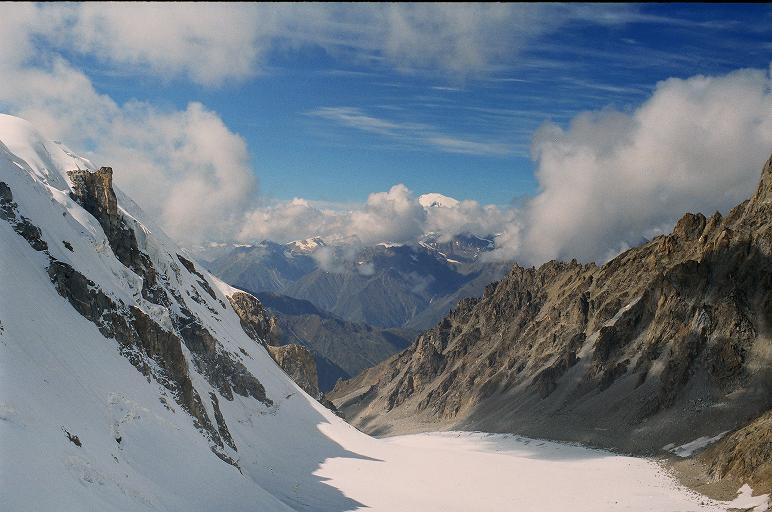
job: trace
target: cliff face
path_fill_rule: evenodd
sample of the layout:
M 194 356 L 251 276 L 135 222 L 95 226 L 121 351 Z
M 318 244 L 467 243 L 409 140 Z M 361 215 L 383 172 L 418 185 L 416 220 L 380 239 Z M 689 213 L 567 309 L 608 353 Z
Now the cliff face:
M 349 420 L 367 432 L 383 434 L 448 427 L 511 432 L 589 443 L 641 453 L 653 452 L 670 442 L 681 443 L 743 425 L 772 406 L 772 157 L 765 165 L 757 192 L 726 215 L 686 214 L 669 233 L 622 254 L 602 266 L 552 261 L 537 268 L 514 267 L 502 281 L 489 285 L 482 298 L 465 300 L 434 328 L 421 335 L 407 350 L 339 385 L 328 395 Z
M 270 354 L 280 367 L 305 391 L 314 398 L 321 399 L 321 394 L 318 385 L 317 367 L 313 356 L 308 349 L 300 345 L 294 344 L 279 346 L 269 346 L 268 349 Z

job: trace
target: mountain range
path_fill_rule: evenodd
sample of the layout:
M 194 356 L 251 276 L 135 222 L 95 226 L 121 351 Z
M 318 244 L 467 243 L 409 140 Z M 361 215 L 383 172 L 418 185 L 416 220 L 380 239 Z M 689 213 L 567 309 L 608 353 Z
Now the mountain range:
M 379 328 L 364 324 L 347 321 L 321 310 L 308 301 L 268 292 L 253 293 L 273 316 L 274 321 L 270 334 L 271 342 L 278 345 L 298 344 L 307 348 L 314 356 L 317 369 L 319 389 L 323 392 L 329 392 L 339 379 L 349 378 L 389 357 L 407 347 L 418 332 L 402 328 Z
M 226 253 L 222 247 L 216 248 L 219 255 L 205 264 L 215 275 L 237 287 L 257 292 L 271 292 L 309 301 L 319 308 L 346 320 L 383 328 L 400 327 L 418 330 L 428 328 L 442 318 L 459 299 L 480 295 L 486 284 L 503 276 L 510 264 L 489 261 L 483 256 L 494 248 L 492 239 L 470 235 L 459 235 L 445 240 L 435 233 L 428 233 L 412 244 L 394 244 L 382 243 L 366 247 L 351 240 L 327 242 L 319 237 L 283 244 L 267 241 L 249 245 L 232 246 Z M 200 255 L 213 254 L 199 250 Z
M 482 297 L 464 299 L 446 317 L 416 339 L 409 348 L 352 379 L 338 384 L 329 396 L 350 422 L 368 433 L 387 435 L 425 430 L 456 429 L 507 432 L 589 444 L 642 454 L 662 453 L 663 447 L 679 445 L 699 436 L 718 440 L 725 432 L 737 431 L 707 451 L 710 477 L 752 481 L 762 493 L 772 488 L 772 426 L 769 412 L 772 405 L 772 161 L 770 157 L 754 195 L 724 216 L 685 213 L 671 232 L 627 251 L 602 265 L 551 261 L 534 269 L 514 265 L 503 279 L 487 286 Z

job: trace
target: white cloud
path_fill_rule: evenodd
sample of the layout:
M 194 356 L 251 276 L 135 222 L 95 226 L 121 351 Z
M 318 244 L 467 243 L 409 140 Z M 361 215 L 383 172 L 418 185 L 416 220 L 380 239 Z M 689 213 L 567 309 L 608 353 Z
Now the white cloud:
M 458 234 L 471 233 L 488 235 L 506 232 L 516 220 L 516 211 L 510 208 L 501 208 L 494 205 L 481 205 L 475 201 L 445 198 L 450 207 L 422 206 L 418 197 L 403 184 L 397 184 L 387 191 L 370 194 L 365 203 L 344 208 L 319 207 L 314 203 L 298 198 L 283 203 L 257 208 L 248 213 L 238 237 L 240 241 L 251 242 L 267 239 L 279 242 L 284 242 L 318 236 L 330 241 L 338 239 L 353 239 L 358 244 L 370 245 L 382 242 L 391 243 L 405 243 L 414 242 L 422 235 L 429 232 L 439 233 L 445 241 Z M 336 269 L 346 257 L 337 248 L 319 252 L 320 263 Z
M 626 23 L 634 19 L 628 15 L 636 9 L 628 6 L 597 7 L 590 13 L 585 9 L 559 5 L 493 4 L 343 4 L 153 3 L 83 3 L 42 5 L 18 4 L 4 6 L 2 27 L 15 32 L 34 33 L 38 40 L 33 46 L 89 55 L 108 65 L 127 71 L 153 74 L 165 80 L 181 76 L 207 86 L 217 86 L 252 76 L 264 69 L 272 52 L 310 47 L 320 48 L 331 54 L 362 63 L 381 63 L 401 71 L 430 70 L 457 76 L 485 73 L 513 60 L 533 40 L 572 21 L 595 24 Z M 17 39 L 12 43 L 15 50 L 27 43 Z
M 440 233 L 446 239 L 461 233 L 470 233 L 480 235 L 496 235 L 505 231 L 516 222 L 516 210 L 509 208 L 503 208 L 493 205 L 482 205 L 475 201 L 469 200 L 458 201 L 454 207 L 432 207 L 427 209 L 427 220 L 425 226 L 425 231 Z
M 255 9 L 254 6 L 233 4 L 137 3 L 116 3 L 107 5 L 96 2 L 70 5 L 65 15 L 67 30 L 60 31 L 54 39 L 59 44 L 83 53 L 94 55 L 115 65 L 127 65 L 162 76 L 184 75 L 202 84 L 219 85 L 230 79 L 239 79 L 255 74 L 266 44 L 263 40 L 273 36 L 272 9 Z
M 184 242 L 227 236 L 233 220 L 252 201 L 255 179 L 250 168 L 246 146 L 242 138 L 229 130 L 218 116 L 198 103 L 191 103 L 182 111 L 160 111 L 145 103 L 132 101 L 120 106 L 107 96 L 97 93 L 88 78 L 61 59 L 56 59 L 46 68 L 0 67 L 0 76 L 13 76 L 12 80 L 0 80 L 0 100 L 14 113 L 30 121 L 48 137 L 63 141 L 74 148 L 90 148 L 88 155 L 97 165 L 109 165 L 114 168 L 116 183 L 162 224 L 170 235 Z
M 324 208 L 320 208 L 301 198 L 296 198 L 292 200 L 277 204 L 253 209 L 246 214 L 237 238 L 243 241 L 251 241 L 270 240 L 280 242 L 287 242 L 317 236 L 326 238 L 339 236 L 343 227 L 343 223 L 346 217 L 347 213 Z
M 424 210 L 403 184 L 373 195 L 361 206 L 338 210 L 299 200 L 253 209 L 255 185 L 244 140 L 228 129 L 216 113 L 195 102 L 180 110 L 158 108 L 143 101 L 118 102 L 96 90 L 89 77 L 64 58 L 82 56 L 124 73 L 150 73 L 162 79 L 185 78 L 212 87 L 260 73 L 270 52 L 313 46 L 333 54 L 411 72 L 420 69 L 460 76 L 485 73 L 512 61 L 528 43 L 572 20 L 608 25 L 638 20 L 634 7 L 587 8 L 561 5 L 531 5 L 305 4 L 301 5 L 87 4 L 10 4 L 4 7 L 0 30 L 0 105 L 34 123 L 42 132 L 88 152 L 93 161 L 114 166 L 118 183 L 181 242 L 225 238 L 290 240 L 310 236 L 359 236 L 363 242 L 406 241 L 425 231 L 498 233 L 496 256 L 537 263 L 552 258 L 604 259 L 644 237 L 667 230 L 685 210 L 724 210 L 745 198 L 756 184 L 759 168 L 772 146 L 772 105 L 769 72 L 746 70 L 719 77 L 673 79 L 660 83 L 651 98 L 632 113 L 604 111 L 578 115 L 567 129 L 548 123 L 535 135 L 533 149 L 541 191 L 520 211 L 462 201 L 457 208 Z M 341 124 L 444 151 L 479 154 L 503 154 L 512 150 L 501 142 L 449 136 L 427 125 L 381 118 L 350 107 L 326 107 L 314 114 Z
M 370 194 L 363 209 L 352 212 L 348 229 L 350 234 L 355 234 L 365 243 L 392 242 L 398 242 L 415 239 L 423 233 L 426 213 L 416 198 L 405 185 L 399 184 L 391 187 L 389 191 Z
M 394 121 L 377 117 L 369 114 L 356 107 L 344 106 L 337 107 L 323 107 L 307 112 L 306 115 L 327 120 L 344 127 L 377 134 L 394 140 L 405 146 L 429 148 L 448 153 L 483 155 L 507 155 L 512 154 L 514 150 L 513 145 L 505 143 L 486 140 L 476 140 L 443 134 L 437 127 L 422 123 Z
M 670 79 L 659 83 L 652 96 L 632 113 L 609 111 L 584 113 L 574 118 L 567 130 L 548 122 L 535 134 L 532 153 L 538 162 L 537 176 L 541 190 L 525 207 L 520 227 L 509 238 L 496 241 L 501 250 L 528 262 L 539 263 L 552 258 L 577 258 L 583 260 L 604 260 L 647 237 L 667 231 L 685 211 L 725 211 L 748 197 L 757 184 L 760 169 L 772 149 L 772 95 L 769 73 L 761 70 L 740 70 L 727 75 L 714 77 L 698 76 L 687 79 Z

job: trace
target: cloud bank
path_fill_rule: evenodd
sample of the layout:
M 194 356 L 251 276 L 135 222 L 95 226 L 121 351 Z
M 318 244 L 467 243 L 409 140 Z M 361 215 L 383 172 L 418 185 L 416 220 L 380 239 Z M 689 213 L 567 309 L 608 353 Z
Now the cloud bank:
M 371 195 L 363 205 L 335 209 L 302 199 L 256 207 L 256 182 L 245 141 L 226 126 L 217 113 L 194 101 L 182 108 L 159 107 L 145 101 L 119 102 L 97 90 L 89 77 L 72 63 L 85 56 L 111 72 L 148 76 L 150 80 L 189 80 L 206 87 L 220 87 L 264 72 L 271 52 L 320 48 L 332 55 L 391 67 L 409 73 L 422 70 L 461 76 L 495 70 L 503 61 L 511 62 L 530 42 L 572 20 L 613 25 L 636 20 L 635 8 L 617 5 L 599 10 L 559 5 L 300 5 L 168 5 L 163 8 L 150 4 L 15 4 L 5 7 L 0 24 L 0 107 L 30 120 L 44 133 L 86 153 L 95 162 L 113 165 L 117 183 L 164 226 L 170 235 L 185 243 L 216 239 L 297 239 L 312 236 L 357 236 L 364 242 L 402 242 L 428 230 L 450 236 L 459 232 L 498 233 L 494 257 L 536 264 L 555 257 L 602 261 L 642 239 L 667 230 L 684 211 L 725 210 L 750 195 L 760 168 L 772 148 L 772 105 L 769 70 L 741 70 L 721 76 L 698 76 L 661 82 L 645 102 L 629 113 L 608 110 L 579 114 L 566 127 L 547 122 L 534 136 L 532 149 L 540 191 L 519 209 L 483 205 L 463 200 L 454 208 L 422 209 L 413 193 L 402 184 Z M 401 124 L 346 107 L 325 107 L 314 114 L 362 130 L 404 138 L 421 133 L 430 145 L 459 153 L 505 153 L 510 150 L 493 141 L 461 140 L 428 131 L 426 126 Z
M 760 169 L 772 150 L 772 85 L 769 71 L 747 69 L 720 76 L 697 76 L 687 79 L 670 79 L 659 83 L 650 98 L 630 113 L 608 110 L 580 113 L 565 127 L 546 122 L 534 135 L 532 149 L 540 191 L 517 209 L 461 201 L 453 208 L 420 208 L 415 197 L 403 186 L 394 186 L 390 191 L 371 195 L 361 211 L 343 212 L 316 209 L 311 203 L 298 200 L 260 212 L 247 221 L 240 235 L 279 239 L 300 238 L 317 234 L 329 237 L 357 235 L 365 242 L 401 242 L 414 240 L 417 233 L 433 231 L 449 237 L 459 233 L 498 234 L 492 259 L 538 264 L 553 258 L 603 262 L 643 240 L 669 231 L 680 216 L 687 211 L 724 212 L 749 196 L 757 184 Z
M 257 241 L 265 239 L 281 242 L 285 242 L 317 236 L 330 240 L 355 238 L 363 244 L 415 242 L 421 235 L 430 232 L 440 233 L 447 239 L 457 234 L 472 233 L 491 235 L 501 232 L 515 219 L 515 210 L 492 205 L 483 205 L 471 200 L 458 201 L 451 206 L 422 206 L 419 198 L 403 184 L 397 184 L 387 191 L 370 194 L 366 202 L 353 208 L 332 208 L 319 206 L 312 202 L 299 198 L 250 211 L 245 217 L 243 226 L 237 236 L 238 240 L 244 242 Z
M 516 241 L 501 247 L 523 260 L 536 263 L 557 258 L 603 261 L 647 237 L 669 231 L 680 216 L 686 211 L 725 211 L 748 197 L 757 185 L 761 167 L 772 151 L 772 85 L 768 70 L 741 70 L 722 76 L 697 76 L 687 79 L 670 79 L 659 83 L 651 97 L 633 112 L 604 111 L 583 113 L 574 118 L 566 129 L 551 123 L 544 124 L 534 137 L 532 151 L 538 166 L 536 174 L 541 190 L 524 208 L 521 220 L 523 228 Z

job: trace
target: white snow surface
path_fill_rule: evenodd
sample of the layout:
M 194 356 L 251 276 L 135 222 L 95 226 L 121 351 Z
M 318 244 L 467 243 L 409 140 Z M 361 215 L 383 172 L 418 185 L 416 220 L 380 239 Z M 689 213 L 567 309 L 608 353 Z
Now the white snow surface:
M 161 384 L 139 372 L 119 351 L 118 341 L 106 338 L 57 293 L 47 273 L 48 258 L 36 251 L 3 220 L 0 224 L 0 511 L 117 511 L 337 511 L 353 510 L 396 511 L 510 510 L 527 511 L 598 510 L 723 511 L 730 505 L 707 500 L 678 486 L 655 462 L 572 446 L 530 440 L 514 436 L 495 436 L 476 433 L 444 433 L 374 439 L 349 426 L 305 393 L 278 368 L 262 346 L 247 337 L 225 296 L 234 290 L 196 266 L 216 292 L 216 300 L 202 292 L 196 278 L 183 270 L 175 256 L 183 252 L 143 215 L 131 200 L 116 190 L 120 206 L 157 271 L 185 298 L 197 290 L 204 303 L 185 302 L 223 347 L 263 384 L 272 406 L 236 394 L 231 402 L 219 395 L 219 404 L 238 451 L 228 451 L 240 470 L 219 459 L 193 421 Z M 68 196 L 67 170 L 95 167 L 60 145 L 46 141 L 27 122 L 0 114 L 0 180 L 11 188 L 19 212 L 40 228 L 52 256 L 73 266 L 114 299 L 141 309 L 171 330 L 168 311 L 141 298 L 141 278 L 121 264 L 114 256 L 99 223 Z M 196 369 L 185 349 L 191 380 L 213 419 L 209 393 L 217 392 Z M 748 502 L 759 501 L 746 489 L 741 497 Z M 81 447 L 68 440 L 66 431 L 80 439 Z
M 698 451 L 719 440 L 726 435 L 730 431 L 724 431 L 712 437 L 708 436 L 702 436 L 692 441 L 679 446 L 673 447 L 672 444 L 668 445 L 662 448 L 680 457 L 685 458 L 691 456 L 694 452 Z
M 457 207 L 461 203 L 457 199 L 438 193 L 427 193 L 419 196 L 418 201 L 420 205 L 424 208 L 440 207 L 451 208 Z

